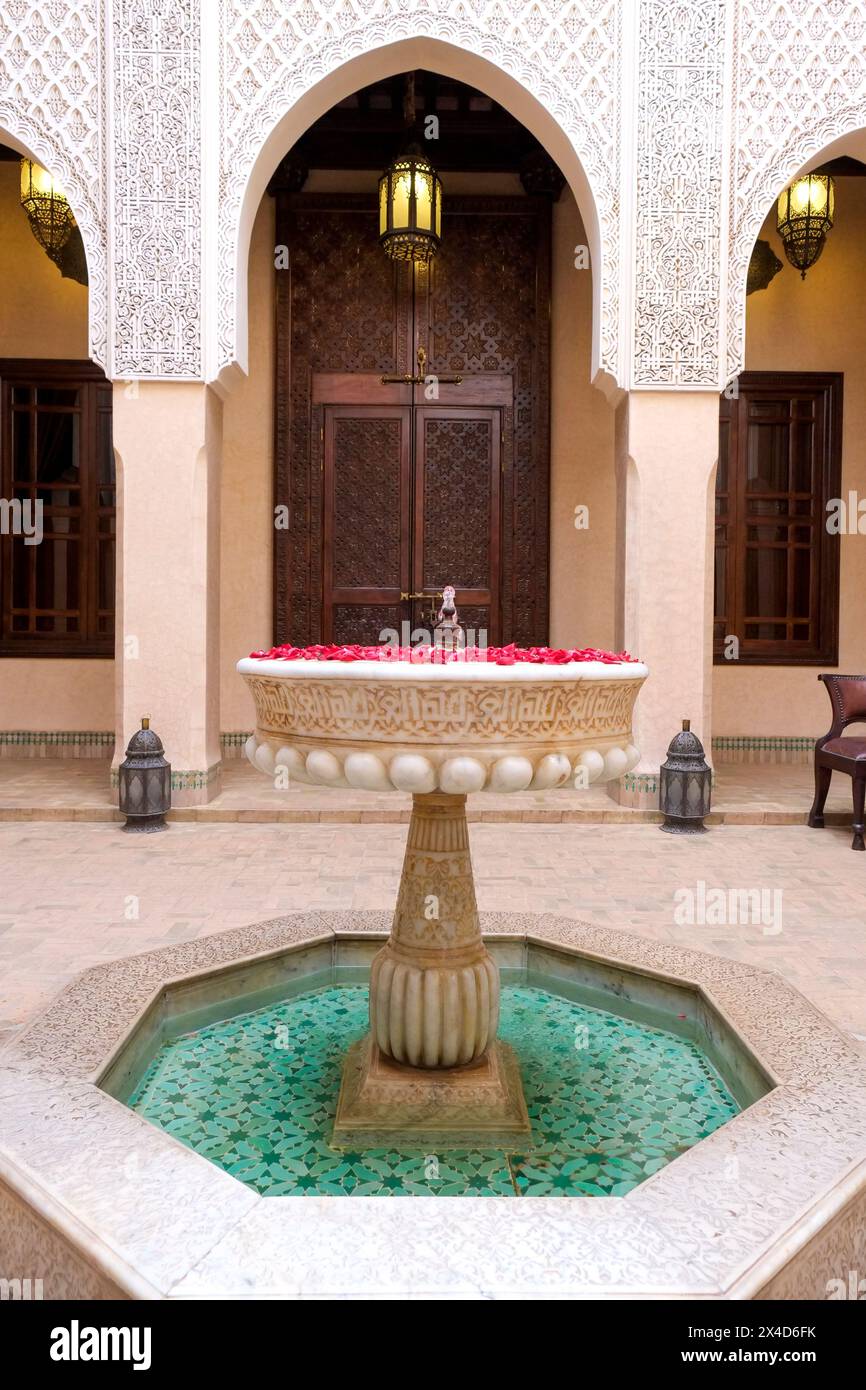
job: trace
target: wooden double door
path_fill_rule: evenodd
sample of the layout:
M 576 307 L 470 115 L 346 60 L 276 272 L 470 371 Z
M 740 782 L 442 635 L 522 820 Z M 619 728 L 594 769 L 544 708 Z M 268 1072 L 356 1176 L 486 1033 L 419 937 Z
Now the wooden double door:
M 440 251 L 430 268 L 391 263 L 378 246 L 375 203 L 366 198 L 294 194 L 277 189 L 277 241 L 289 247 L 289 269 L 276 271 L 275 505 L 286 504 L 289 526 L 275 531 L 274 610 L 275 641 L 377 643 L 386 630 L 428 629 L 444 585 L 454 584 L 461 623 L 483 642 L 543 643 L 547 637 L 549 427 L 548 423 L 549 205 L 537 198 L 451 199 L 447 205 Z M 399 378 L 426 376 L 420 385 Z
M 314 380 L 314 401 L 322 416 L 323 542 L 322 638 L 332 642 L 379 642 L 387 631 L 396 631 L 406 645 L 421 630 L 430 631 L 444 586 L 453 583 L 461 622 L 479 644 L 501 637 L 502 444 L 504 420 L 512 405 L 511 378 L 466 379 L 457 386 L 439 388 L 439 400 L 427 400 L 424 387 L 382 385 L 380 378 L 355 377 L 334 380 L 326 375 Z

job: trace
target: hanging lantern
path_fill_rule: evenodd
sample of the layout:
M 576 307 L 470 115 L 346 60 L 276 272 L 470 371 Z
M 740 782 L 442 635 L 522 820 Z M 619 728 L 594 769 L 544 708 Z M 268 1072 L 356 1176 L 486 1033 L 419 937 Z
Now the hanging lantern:
M 827 174 L 813 173 L 799 178 L 779 195 L 777 210 L 777 228 L 782 239 L 787 259 L 805 277 L 807 269 L 814 265 L 823 250 L 827 234 L 833 227 L 835 207 L 835 192 L 833 178 Z
M 690 721 L 684 719 L 681 732 L 676 735 L 669 746 L 667 759 L 660 769 L 660 809 L 664 816 L 664 822 L 659 828 L 670 833 L 701 833 L 705 831 L 704 818 L 710 811 L 711 799 L 712 772 L 705 759 L 703 746 L 697 736 L 690 731 Z
M 440 179 L 417 145 L 412 145 L 405 154 L 397 158 L 382 175 L 379 181 L 379 240 L 387 255 L 395 260 L 428 263 L 436 253 L 441 237 L 442 188 Z
M 76 223 L 68 199 L 50 173 L 39 165 L 22 158 L 21 165 L 21 204 L 27 214 L 33 234 L 53 261 L 58 262 L 76 227 Z

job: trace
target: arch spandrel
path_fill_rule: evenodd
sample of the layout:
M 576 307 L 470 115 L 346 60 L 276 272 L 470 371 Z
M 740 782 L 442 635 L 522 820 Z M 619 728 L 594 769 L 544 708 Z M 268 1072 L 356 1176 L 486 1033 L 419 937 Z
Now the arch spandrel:
M 335 102 L 369 82 L 416 65 L 430 67 L 485 90 L 532 130 L 564 170 L 583 214 L 594 264 L 594 372 L 622 381 L 619 334 L 620 227 L 621 7 L 618 0 L 577 0 L 566 9 L 552 3 L 429 6 L 412 0 L 398 11 L 385 0 L 362 5 L 350 0 L 312 0 L 293 16 L 269 0 L 226 0 L 221 12 L 221 134 L 217 296 L 218 340 L 216 372 L 246 358 L 246 258 L 252 219 L 271 172 L 296 138 Z
M 108 367 L 105 144 L 102 119 L 103 99 L 103 0 L 86 0 L 78 5 L 58 0 L 43 4 L 36 0 L 17 14 L 0 15 L 0 139 L 49 170 L 65 190 L 82 234 L 88 268 L 90 357 L 101 366 Z
M 866 126 L 866 12 L 859 0 L 801 0 L 781 6 L 777 0 L 737 0 L 734 35 L 727 280 L 727 379 L 743 369 L 745 357 L 746 282 L 750 257 L 762 224 L 781 191 L 807 166 L 839 139 Z

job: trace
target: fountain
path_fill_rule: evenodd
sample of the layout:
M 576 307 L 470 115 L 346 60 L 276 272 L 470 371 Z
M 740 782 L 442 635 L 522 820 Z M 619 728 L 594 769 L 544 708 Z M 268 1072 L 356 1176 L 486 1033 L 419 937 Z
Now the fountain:
M 74 980 L 5 1050 L 0 1062 L 0 1229 L 11 1230 L 20 1268 L 46 1270 L 46 1296 L 127 1298 L 372 1297 L 826 1298 L 829 1239 L 842 1269 L 857 1267 L 866 1210 L 866 1066 L 861 1051 L 780 976 L 677 943 L 541 911 L 484 913 L 487 948 L 479 937 L 462 799 L 473 791 L 551 790 L 619 775 L 637 756 L 629 740 L 632 708 L 646 668 L 599 653 L 456 653 L 408 654 L 342 649 L 261 654 L 241 665 L 256 694 L 258 717 L 249 752 L 264 772 L 279 767 L 315 784 L 411 791 L 416 800 L 398 913 L 302 910 L 95 965 Z M 427 1139 L 438 1127 L 448 1136 L 479 1135 L 468 1150 Z M 509 1093 L 507 1055 L 498 1038 L 520 1054 L 520 1079 Z M 342 1076 L 341 1120 L 352 1144 L 331 1142 Z M 501 1027 L 496 1031 L 497 972 L 489 967 L 488 947 L 503 976 Z M 533 1122 L 528 1143 L 521 1127 L 520 1084 Z M 485 1110 L 464 1104 L 469 1091 L 486 1089 Z M 378 951 L 371 1018 L 366 984 Z M 375 1148 L 375 1126 L 400 1141 Z
M 451 588 L 446 591 L 435 646 L 405 651 L 383 648 L 278 648 L 254 654 L 238 664 L 256 703 L 256 729 L 246 748 L 250 760 L 266 774 L 281 768 L 301 783 L 412 794 L 411 818 L 391 936 L 373 962 L 370 980 L 370 1032 L 347 1053 L 331 1143 L 354 1148 L 414 1142 L 450 1148 L 525 1142 L 530 1128 L 516 1057 L 498 1037 L 500 974 L 481 937 L 468 839 L 465 798 L 472 793 L 550 792 L 620 777 L 640 758 L 632 742 L 632 711 L 647 668 L 625 654 L 506 649 L 463 649 Z

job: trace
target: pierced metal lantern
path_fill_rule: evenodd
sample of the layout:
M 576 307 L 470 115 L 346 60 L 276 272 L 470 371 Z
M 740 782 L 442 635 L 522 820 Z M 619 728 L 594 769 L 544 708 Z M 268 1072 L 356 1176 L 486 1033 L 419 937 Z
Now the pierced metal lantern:
M 801 278 L 805 278 L 806 272 L 819 258 L 824 248 L 827 234 L 833 227 L 835 211 L 835 191 L 833 178 L 826 174 L 811 173 L 796 180 L 779 196 L 777 208 L 777 228 L 783 242 L 786 256 L 790 263 L 801 272 Z
M 666 818 L 660 828 L 670 833 L 684 834 L 703 833 L 706 828 L 703 822 L 710 810 L 712 773 L 705 759 L 703 746 L 697 736 L 690 731 L 690 720 L 684 720 L 681 732 L 676 735 L 669 745 L 668 756 L 660 771 L 660 808 Z
M 56 261 L 70 238 L 76 223 L 67 197 L 51 174 L 41 166 L 27 159 L 21 159 L 20 202 L 27 215 L 33 234 L 51 258 Z
M 150 833 L 167 829 L 164 818 L 171 805 L 171 767 L 165 758 L 162 742 L 156 733 L 150 729 L 150 718 L 142 718 L 141 729 L 132 736 L 127 749 L 126 756 L 119 769 L 119 808 L 127 818 L 123 830 Z
M 88 279 L 87 267 L 82 237 L 66 195 L 51 174 L 41 166 L 27 159 L 21 159 L 20 202 L 27 215 L 32 232 L 49 257 L 60 269 L 61 275 L 87 285 Z
M 442 186 L 439 177 L 417 145 L 412 145 L 405 154 L 397 158 L 381 176 L 379 182 L 379 241 L 391 259 L 427 263 L 435 256 L 441 237 Z

